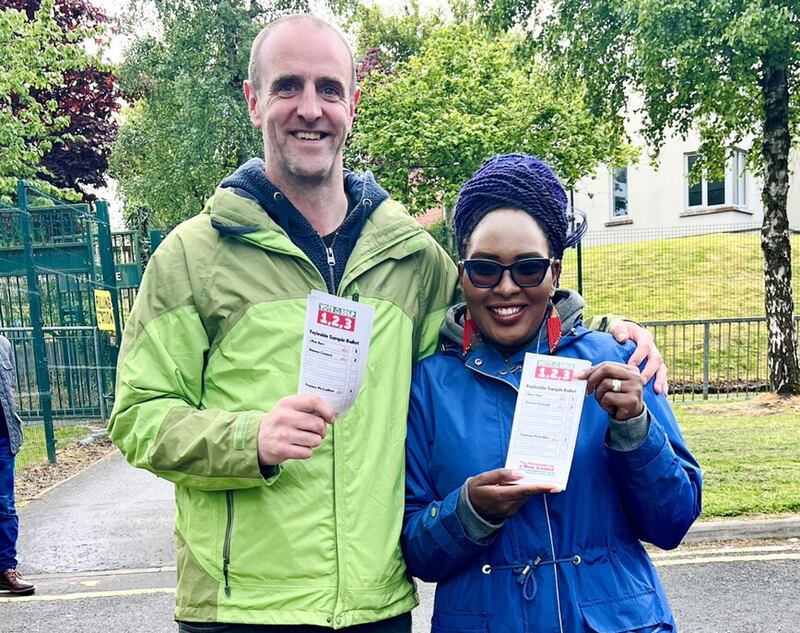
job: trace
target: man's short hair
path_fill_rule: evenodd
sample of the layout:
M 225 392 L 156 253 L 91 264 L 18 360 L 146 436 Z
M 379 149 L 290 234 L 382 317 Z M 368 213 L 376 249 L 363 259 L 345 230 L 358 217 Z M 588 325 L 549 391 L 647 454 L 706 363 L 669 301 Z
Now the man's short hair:
M 355 92 L 357 84 L 355 62 L 351 48 L 341 31 L 333 25 L 318 17 L 308 14 L 292 14 L 277 19 L 267 25 L 261 30 L 252 43 L 248 67 L 248 77 L 257 94 L 260 90 L 261 86 L 260 68 L 261 64 L 259 52 L 264 42 L 270 33 L 280 25 L 290 22 L 306 21 L 311 28 L 319 29 L 327 28 L 333 31 L 340 39 L 347 49 L 350 59 L 352 72 L 351 77 L 350 96 L 352 97 Z

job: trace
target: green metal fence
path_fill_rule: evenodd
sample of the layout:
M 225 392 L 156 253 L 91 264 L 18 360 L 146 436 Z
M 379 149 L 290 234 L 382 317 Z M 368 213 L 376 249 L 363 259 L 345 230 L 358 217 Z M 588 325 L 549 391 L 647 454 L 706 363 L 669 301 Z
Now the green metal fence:
M 669 388 L 672 399 L 683 401 L 701 399 L 724 399 L 748 397 L 769 390 L 767 359 L 767 326 L 765 317 L 663 321 L 642 323 L 651 331 L 669 369 Z M 796 327 L 800 322 L 800 317 L 796 317 Z
M 106 419 L 113 388 L 113 366 L 103 363 L 102 332 L 92 326 L 71 326 L 58 328 L 43 328 L 53 418 L 95 418 Z M 0 334 L 4 335 L 11 343 L 16 363 L 15 379 L 16 383 L 15 403 L 23 420 L 38 420 L 43 416 L 35 367 L 35 356 L 33 328 L 0 328 Z
M 20 416 L 35 427 L 41 424 L 48 460 L 55 461 L 56 427 L 76 418 L 105 418 L 112 386 L 117 344 L 120 338 L 119 302 L 107 205 L 101 201 L 93 205 L 64 203 L 20 181 L 14 206 L 0 204 L 0 328 L 13 343 L 17 365 L 18 401 Z M 97 290 L 109 291 L 114 317 L 111 335 L 97 330 L 95 304 Z

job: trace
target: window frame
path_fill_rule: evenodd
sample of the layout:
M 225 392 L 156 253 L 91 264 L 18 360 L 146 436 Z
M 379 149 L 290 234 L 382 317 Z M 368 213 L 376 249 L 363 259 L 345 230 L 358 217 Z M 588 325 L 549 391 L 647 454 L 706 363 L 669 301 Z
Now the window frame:
M 610 200 L 609 215 L 611 221 L 622 220 L 630 218 L 629 172 L 629 164 L 622 166 L 609 166 L 609 196 Z M 617 170 L 625 170 L 624 194 L 625 204 L 625 213 L 616 215 L 616 200 L 617 199 L 616 184 L 618 181 L 616 177 Z
M 709 204 L 708 199 L 708 187 L 709 183 L 704 174 L 699 181 L 701 197 L 700 204 L 690 205 L 690 191 L 691 187 L 689 177 L 691 158 L 700 156 L 700 152 L 696 151 L 687 152 L 683 153 L 683 179 L 684 207 L 685 211 L 695 211 L 705 209 L 713 209 L 729 207 L 746 211 L 749 198 L 748 194 L 747 177 L 746 151 L 734 146 L 729 148 L 729 155 L 726 161 L 724 177 L 722 181 L 724 198 L 721 203 Z

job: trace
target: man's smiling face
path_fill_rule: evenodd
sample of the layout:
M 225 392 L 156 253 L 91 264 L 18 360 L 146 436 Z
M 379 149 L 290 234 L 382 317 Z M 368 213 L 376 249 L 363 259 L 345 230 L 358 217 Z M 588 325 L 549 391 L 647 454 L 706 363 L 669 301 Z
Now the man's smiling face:
M 280 25 L 263 40 L 259 54 L 261 73 L 258 92 L 248 81 L 245 86 L 245 93 L 252 122 L 263 134 L 267 177 L 280 188 L 286 183 L 315 186 L 328 182 L 334 174 L 342 171 L 342 150 L 353 121 L 355 109 L 360 93 L 352 90 L 352 58 L 345 44 L 334 30 L 299 20 Z

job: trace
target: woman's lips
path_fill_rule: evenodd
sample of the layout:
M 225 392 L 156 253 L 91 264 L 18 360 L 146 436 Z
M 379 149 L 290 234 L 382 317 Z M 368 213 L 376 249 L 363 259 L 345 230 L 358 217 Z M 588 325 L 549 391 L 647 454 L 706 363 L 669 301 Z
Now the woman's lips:
M 488 307 L 487 310 L 495 321 L 503 325 L 511 325 L 516 323 L 522 316 L 526 307 L 527 306 L 517 305 L 515 306 L 502 306 Z

